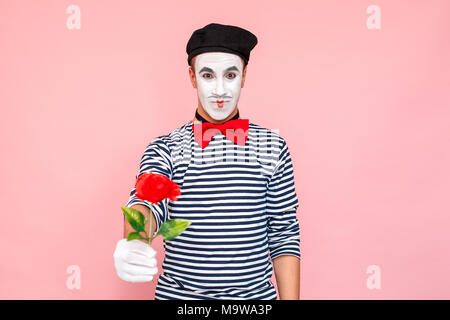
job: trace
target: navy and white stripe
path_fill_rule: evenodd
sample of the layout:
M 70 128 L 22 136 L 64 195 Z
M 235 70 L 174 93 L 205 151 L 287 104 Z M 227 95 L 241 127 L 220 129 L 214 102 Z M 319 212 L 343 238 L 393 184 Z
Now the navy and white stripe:
M 154 298 L 163 300 L 174 299 L 237 299 L 241 300 L 254 299 L 260 300 L 277 299 L 276 289 L 270 280 L 273 271 L 271 260 L 281 255 L 292 255 L 300 258 L 300 234 L 296 211 L 299 205 L 295 189 L 292 160 L 285 140 L 275 132 L 250 122 L 247 141 L 244 146 L 235 144 L 218 132 L 204 150 L 195 141 L 191 121 L 169 133 L 156 137 L 147 146 L 141 160 L 138 176 L 149 171 L 165 175 L 180 186 L 181 194 L 176 202 L 165 198 L 157 205 L 135 198 L 135 187 L 131 192 L 127 206 L 142 204 L 152 208 L 157 223 L 156 231 L 166 219 L 180 218 L 192 221 L 191 225 L 178 237 L 170 241 L 164 241 L 165 255 Z

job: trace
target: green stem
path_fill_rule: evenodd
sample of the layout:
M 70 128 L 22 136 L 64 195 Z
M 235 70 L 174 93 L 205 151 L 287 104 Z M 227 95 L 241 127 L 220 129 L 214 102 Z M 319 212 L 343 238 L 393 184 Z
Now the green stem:
M 149 218 L 150 222 L 150 226 L 148 227 L 150 227 L 149 234 L 150 232 L 149 239 L 149 245 L 151 245 L 152 241 L 152 216 L 153 216 L 151 206 L 150 208 L 150 214 Z
M 151 246 L 153 236 L 152 231 L 152 218 L 153 216 L 151 206 L 150 207 L 150 214 L 149 218 L 150 222 L 149 229 L 150 227 L 149 234 L 150 232 L 149 239 L 149 245 Z M 153 284 L 156 285 L 155 280 L 156 279 L 152 279 Z

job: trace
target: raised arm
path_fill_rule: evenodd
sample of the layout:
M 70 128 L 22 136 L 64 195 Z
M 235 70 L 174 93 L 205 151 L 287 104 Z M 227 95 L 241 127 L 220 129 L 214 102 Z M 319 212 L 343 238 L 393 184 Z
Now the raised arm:
M 163 175 L 172 180 L 172 163 L 170 150 L 165 142 L 159 137 L 157 137 L 151 141 L 143 153 L 140 163 L 140 168 L 138 174 L 136 175 L 136 179 L 142 174 L 146 172 L 151 172 Z M 139 199 L 135 195 L 135 186 L 133 186 L 128 202 L 126 206 L 139 210 L 142 213 L 149 219 L 151 209 L 153 214 L 152 223 L 152 235 L 158 231 L 161 224 L 168 219 L 168 199 L 164 199 L 155 205 L 148 201 Z M 128 236 L 128 233 L 133 231 L 127 220 L 126 220 L 124 215 L 124 237 Z M 147 229 L 150 227 L 146 226 Z M 145 230 L 149 232 L 150 230 Z
M 113 256 L 117 275 L 123 280 L 129 282 L 147 282 L 153 280 L 153 276 L 158 272 L 156 257 L 156 251 L 151 247 L 147 241 L 140 241 L 136 239 L 129 241 L 126 239 L 129 233 L 134 231 L 124 215 L 124 227 L 123 238 L 118 241 Z M 153 171 L 152 172 L 164 175 L 170 179 L 172 175 L 172 166 L 171 162 L 170 151 L 167 146 L 161 138 L 157 137 L 148 145 L 142 157 L 140 165 L 140 169 L 136 179 L 145 172 Z M 145 225 L 147 233 L 154 235 L 159 228 L 162 222 L 166 221 L 168 216 L 167 207 L 167 199 L 162 200 L 156 205 L 140 199 L 135 196 L 135 186 L 133 186 L 127 206 L 138 210 L 145 215 L 148 219 L 152 218 L 152 230 L 149 230 L 149 223 Z M 150 207 L 153 214 L 150 214 Z

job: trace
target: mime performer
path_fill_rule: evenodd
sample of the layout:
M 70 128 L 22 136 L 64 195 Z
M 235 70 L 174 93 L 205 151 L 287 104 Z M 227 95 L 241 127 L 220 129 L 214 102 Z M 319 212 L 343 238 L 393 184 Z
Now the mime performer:
M 145 172 L 162 174 L 178 184 L 182 191 L 176 202 L 166 198 L 155 205 L 137 198 L 133 186 L 127 206 L 138 210 L 153 221 L 152 235 L 156 233 L 164 221 L 177 218 L 190 220 L 191 224 L 182 234 L 170 241 L 164 241 L 165 255 L 155 291 L 155 300 L 229 300 L 277 300 L 277 292 L 270 279 L 274 270 L 280 299 L 299 300 L 300 272 L 300 232 L 296 212 L 299 205 L 294 183 L 293 166 L 287 143 L 277 132 L 265 128 L 239 116 L 238 101 L 244 82 L 251 51 L 257 44 L 257 37 L 247 30 L 236 26 L 211 23 L 193 32 L 186 46 L 190 77 L 193 87 L 197 89 L 198 103 L 193 119 L 170 132 L 151 139 L 143 154 L 136 179 Z M 126 241 L 128 233 L 134 231 L 125 218 L 124 227 L 124 238 L 118 241 L 114 255 L 115 268 L 119 277 L 128 282 L 150 282 L 157 271 L 156 251 L 144 240 Z M 149 207 L 153 214 L 151 218 Z

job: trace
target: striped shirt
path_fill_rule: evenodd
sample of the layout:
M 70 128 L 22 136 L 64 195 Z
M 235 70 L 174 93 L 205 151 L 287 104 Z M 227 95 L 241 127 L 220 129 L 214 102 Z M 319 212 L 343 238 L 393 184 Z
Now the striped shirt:
M 164 300 L 220 300 L 225 299 L 248 300 L 277 300 L 277 294 L 274 286 L 270 280 L 273 272 L 271 260 L 281 255 L 292 255 L 300 258 L 300 234 L 296 211 L 299 204 L 295 189 L 292 161 L 286 141 L 276 132 L 249 122 L 248 138 L 244 146 L 235 144 L 218 131 L 206 148 L 201 149 L 194 137 L 191 121 L 169 133 L 155 138 L 148 144 L 141 159 L 138 176 L 149 171 L 164 175 L 180 186 L 181 194 L 176 201 L 165 199 L 156 205 L 136 198 L 134 186 L 126 207 L 141 204 L 151 208 L 157 224 L 156 232 L 165 220 L 178 218 L 190 220 L 191 224 L 182 234 L 170 241 L 164 241 L 165 256 L 155 292 L 155 299 Z

